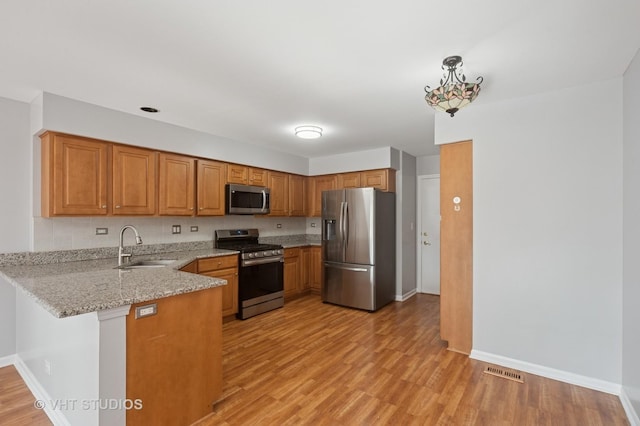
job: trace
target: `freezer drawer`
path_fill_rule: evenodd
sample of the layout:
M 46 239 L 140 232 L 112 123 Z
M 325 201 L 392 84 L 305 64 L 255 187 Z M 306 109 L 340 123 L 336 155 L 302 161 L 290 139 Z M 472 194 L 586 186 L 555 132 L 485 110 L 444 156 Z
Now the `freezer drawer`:
M 325 280 L 322 289 L 322 298 L 323 302 L 372 311 L 376 310 L 375 297 L 375 286 L 374 277 L 375 267 L 370 265 L 362 265 L 328 262 L 324 262 L 323 267 Z

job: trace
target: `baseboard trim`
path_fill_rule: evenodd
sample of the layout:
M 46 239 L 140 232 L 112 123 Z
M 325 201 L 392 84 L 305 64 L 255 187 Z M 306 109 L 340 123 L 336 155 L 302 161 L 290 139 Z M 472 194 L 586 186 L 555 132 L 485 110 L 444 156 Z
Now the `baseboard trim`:
M 638 414 L 635 410 L 623 386 L 620 395 L 620 400 L 622 404 L 626 414 L 631 426 L 640 426 L 640 418 Z
M 53 400 L 47 392 L 38 381 L 31 371 L 19 356 L 20 355 L 16 355 L 14 364 L 18 372 L 33 395 L 35 399 L 44 402 L 44 411 L 51 421 L 54 426 L 71 426 L 70 422 L 67 419 L 59 410 L 53 410 L 52 403 Z
M 403 302 L 407 300 L 417 294 L 417 292 L 415 288 L 407 293 L 400 295 L 396 295 L 395 301 Z
M 619 384 L 576 374 L 543 366 L 522 361 L 476 350 L 471 351 L 470 358 L 495 364 L 502 366 L 519 370 L 529 373 L 567 383 L 599 391 L 619 396 L 621 395 L 622 386 Z
M 12 355 L 11 355 L 3 357 L 0 358 L 0 368 L 12 365 L 15 365 L 16 355 L 14 354 Z

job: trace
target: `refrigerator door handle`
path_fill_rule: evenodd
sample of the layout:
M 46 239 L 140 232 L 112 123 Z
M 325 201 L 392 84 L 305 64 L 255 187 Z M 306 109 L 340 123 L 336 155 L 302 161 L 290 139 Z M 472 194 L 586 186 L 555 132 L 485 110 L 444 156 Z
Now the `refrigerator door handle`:
M 357 272 L 368 272 L 368 269 L 359 267 L 354 267 L 346 266 L 339 264 L 328 262 L 326 262 L 323 264 L 327 267 L 345 270 Z
M 349 211 L 348 202 L 344 202 L 344 242 L 345 248 L 348 246 L 349 242 Z

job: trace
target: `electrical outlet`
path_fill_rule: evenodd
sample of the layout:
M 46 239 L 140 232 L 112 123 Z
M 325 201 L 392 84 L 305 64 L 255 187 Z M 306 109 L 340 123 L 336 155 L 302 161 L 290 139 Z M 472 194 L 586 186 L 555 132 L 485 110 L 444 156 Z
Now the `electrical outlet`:
M 96 235 L 108 235 L 108 228 L 103 228 L 100 227 L 96 228 Z
M 282 228 L 282 224 L 277 224 L 277 228 L 279 229 Z
M 191 226 L 190 228 L 190 232 L 198 232 L 198 226 Z
M 51 368 L 51 364 L 49 360 L 44 360 L 44 369 L 46 374 L 50 376 L 51 376 L 52 373 Z
M 310 226 L 313 228 L 317 227 L 316 226 L 316 223 L 314 222 L 312 222 Z
M 136 307 L 135 314 L 135 319 L 137 319 L 149 316 L 156 315 L 157 313 L 157 305 L 156 303 L 152 303 L 152 304 Z
M 173 225 L 172 228 L 172 234 L 181 234 L 181 225 Z

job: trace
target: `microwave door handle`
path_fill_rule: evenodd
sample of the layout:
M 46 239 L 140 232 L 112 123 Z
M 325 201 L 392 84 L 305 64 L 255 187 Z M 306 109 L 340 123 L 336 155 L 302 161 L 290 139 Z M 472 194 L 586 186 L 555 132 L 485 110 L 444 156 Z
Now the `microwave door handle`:
M 266 191 L 264 190 L 261 191 L 262 195 L 262 210 L 263 212 L 266 208 Z

